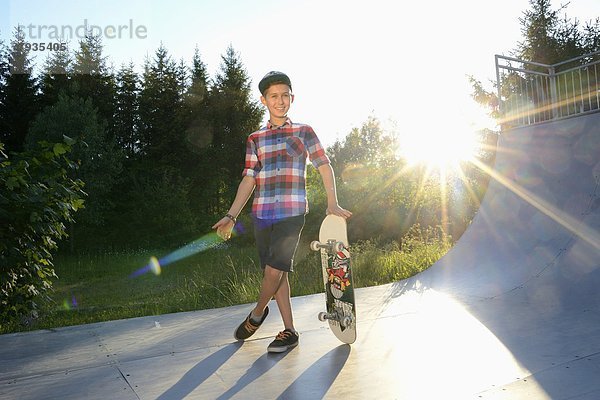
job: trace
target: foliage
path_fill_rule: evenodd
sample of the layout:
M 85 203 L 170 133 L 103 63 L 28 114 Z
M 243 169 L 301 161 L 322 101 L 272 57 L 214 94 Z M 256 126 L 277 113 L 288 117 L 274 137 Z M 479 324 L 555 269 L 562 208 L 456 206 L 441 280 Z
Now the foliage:
M 135 72 L 133 63 L 121 68 L 118 73 L 116 79 L 115 111 L 114 120 L 114 130 L 117 142 L 128 159 L 133 159 L 140 148 L 141 142 L 139 127 L 139 117 L 140 87 L 141 83 L 139 78 Z
M 112 130 L 112 125 L 107 123 L 112 120 L 114 113 L 114 104 L 115 82 L 114 76 L 107 66 L 107 57 L 102 55 L 103 49 L 102 41 L 100 35 L 94 35 L 89 31 L 79 43 L 79 48 L 75 51 L 72 69 L 72 94 L 85 100 L 92 100 L 97 110 L 98 116 L 100 121 L 107 124 L 109 130 Z
M 147 264 L 151 256 L 162 257 L 171 250 L 109 251 L 58 255 L 55 261 L 56 273 L 62 278 L 56 282 L 52 295 L 52 302 L 46 304 L 40 318 L 31 326 L 10 326 L 0 327 L 0 334 L 17 330 L 51 328 L 70 325 L 168 313 L 221 307 L 252 302 L 256 300 L 262 276 L 254 246 L 228 243 L 220 248 L 208 250 L 164 267 L 159 275 L 148 273 L 135 278 L 130 277 L 132 273 Z M 352 244 L 353 268 L 356 288 L 383 284 L 407 278 L 427 268 L 447 251 L 451 244 L 439 230 L 415 227 L 404 237 L 402 248 L 398 242 L 364 241 Z M 319 253 L 308 250 L 311 237 L 306 236 L 299 246 L 297 257 L 296 272 L 290 275 L 292 295 L 296 296 L 323 293 L 322 272 Z
M 222 62 L 209 96 L 210 122 L 213 132 L 212 141 L 205 154 L 215 170 L 211 178 L 213 182 L 217 182 L 216 191 L 212 193 L 212 197 L 223 197 L 227 200 L 222 204 L 217 204 L 215 212 L 225 212 L 236 193 L 237 185 L 241 178 L 241 172 L 244 166 L 244 161 L 247 135 L 258 129 L 263 116 L 263 111 L 258 102 L 251 99 L 250 79 L 238 55 L 230 45 L 222 59 Z
M 462 174 L 447 174 L 441 179 L 439 172 L 420 166 L 408 166 L 403 159 L 395 157 L 396 150 L 401 144 L 396 140 L 397 132 L 384 132 L 376 118 L 370 118 L 360 129 L 356 128 L 342 141 L 338 140 L 328 151 L 336 174 L 340 204 L 354 213 L 349 229 L 351 240 L 366 240 L 377 238 L 387 241 L 401 239 L 412 225 L 431 226 L 441 226 L 447 234 L 458 238 L 466 228 L 477 209 L 490 177 L 468 163 L 462 166 Z M 325 208 L 323 202 L 324 194 L 318 176 L 310 171 L 307 176 L 309 201 L 316 204 L 318 210 Z M 489 165 L 493 162 L 492 146 L 483 148 L 478 156 L 480 161 Z M 482 133 L 491 146 L 494 135 L 486 136 Z
M 97 113 L 90 99 L 86 100 L 60 95 L 58 100 L 54 105 L 47 107 L 40 113 L 32 124 L 27 140 L 28 148 L 34 147 L 38 141 L 58 142 L 65 135 L 76 139 L 77 143 L 73 145 L 72 158 L 79 163 L 79 169 L 71 171 L 71 176 L 82 180 L 86 185 L 86 192 L 88 196 L 86 207 L 78 217 L 78 222 L 82 224 L 89 229 L 100 227 L 106 222 L 107 213 L 114 209 L 114 204 L 110 198 L 111 191 L 121 170 L 122 153 L 112 138 L 107 135 L 105 124 L 98 119 Z
M 26 47 L 25 35 L 20 27 L 15 30 L 15 35 L 10 48 L 6 55 L 8 60 L 3 62 L 5 71 L 1 71 L 3 75 L 2 80 L 2 93 L 0 97 L 0 139 L 5 145 L 7 151 L 22 151 L 28 129 L 30 124 L 39 110 L 38 85 L 33 73 L 32 61 L 29 57 L 29 52 Z
M 170 165 L 176 164 L 181 152 L 182 143 L 179 136 L 181 132 L 177 123 L 177 114 L 181 105 L 176 65 L 166 49 L 162 46 L 157 50 L 153 61 L 147 60 L 144 67 L 143 84 L 140 96 L 140 151 L 148 161 L 146 167 Z
M 600 18 L 588 21 L 582 26 L 578 20 L 571 20 L 564 12 L 569 5 L 560 6 L 557 10 L 552 8 L 551 0 L 529 0 L 530 9 L 524 11 L 523 16 L 520 20 L 523 39 L 511 53 L 518 59 L 550 65 L 595 52 L 600 50 Z M 469 80 L 473 88 L 472 95 L 475 101 L 487 107 L 492 117 L 499 118 L 498 110 L 499 100 L 495 90 L 489 90 L 476 78 L 470 76 Z M 515 82 L 508 81 L 503 85 L 509 92 L 501 94 L 504 97 L 509 97 L 511 91 L 519 90 L 519 75 L 509 75 L 508 79 Z M 535 70 L 541 68 L 534 65 L 527 65 L 528 69 Z
M 72 214 L 83 206 L 82 182 L 71 178 L 69 172 L 77 167 L 66 157 L 75 142 L 67 138 L 64 142 L 53 143 L 42 142 L 36 147 L 24 153 L 12 153 L 10 158 L 2 152 L 3 144 L 0 143 L 0 184 L 2 188 L 0 199 L 0 324 L 26 316 L 35 316 L 38 308 L 37 299 L 44 299 L 52 284 L 52 279 L 56 277 L 52 261 L 52 252 L 57 249 L 56 241 L 67 236 L 65 223 L 72 220 Z
M 113 217 L 119 221 L 111 221 L 110 225 L 117 225 L 122 227 L 119 231 L 104 233 L 104 240 L 98 238 L 95 248 L 101 248 L 109 246 L 113 243 L 130 242 L 142 247 L 157 246 L 175 246 L 190 238 L 196 233 L 197 219 L 188 202 L 190 183 L 186 178 L 181 177 L 177 170 L 172 168 L 166 168 L 162 170 L 139 171 L 137 176 L 127 182 L 129 187 L 116 207 Z
M 67 42 L 60 42 L 61 47 L 56 51 L 50 52 L 43 66 L 44 71 L 40 80 L 41 91 L 42 93 L 41 99 L 42 107 L 50 106 L 57 102 L 60 94 L 67 95 L 70 91 L 71 84 L 69 79 L 72 75 L 73 64 L 73 60 L 67 46 Z

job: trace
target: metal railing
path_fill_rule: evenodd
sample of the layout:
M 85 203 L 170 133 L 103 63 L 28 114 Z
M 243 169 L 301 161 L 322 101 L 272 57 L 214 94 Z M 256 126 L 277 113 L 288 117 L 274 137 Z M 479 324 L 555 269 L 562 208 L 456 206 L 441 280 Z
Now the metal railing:
M 551 65 L 521 60 L 505 56 L 495 55 L 496 69 L 498 103 L 503 127 L 509 128 L 564 118 L 600 109 L 600 51 Z

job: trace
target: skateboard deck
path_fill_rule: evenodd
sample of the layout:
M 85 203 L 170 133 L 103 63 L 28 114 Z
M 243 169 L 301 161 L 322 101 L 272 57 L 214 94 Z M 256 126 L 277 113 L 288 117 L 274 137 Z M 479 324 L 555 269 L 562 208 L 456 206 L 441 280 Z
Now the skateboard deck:
M 311 242 L 311 249 L 315 251 L 320 250 L 326 301 L 326 311 L 318 314 L 321 321 L 328 320 L 330 329 L 339 340 L 348 344 L 355 342 L 356 338 L 356 312 L 353 280 L 351 266 L 351 260 L 347 235 L 346 219 L 333 215 L 327 215 L 320 226 L 319 241 Z

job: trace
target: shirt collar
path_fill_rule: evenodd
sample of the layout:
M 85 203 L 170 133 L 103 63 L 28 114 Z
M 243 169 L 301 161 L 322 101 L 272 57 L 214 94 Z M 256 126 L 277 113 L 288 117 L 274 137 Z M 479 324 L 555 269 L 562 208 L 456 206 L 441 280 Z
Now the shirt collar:
M 267 123 L 266 128 L 269 129 L 276 129 L 281 128 L 287 126 L 292 126 L 292 122 L 289 117 L 288 117 L 284 123 L 283 125 L 277 126 L 273 125 L 269 120 Z

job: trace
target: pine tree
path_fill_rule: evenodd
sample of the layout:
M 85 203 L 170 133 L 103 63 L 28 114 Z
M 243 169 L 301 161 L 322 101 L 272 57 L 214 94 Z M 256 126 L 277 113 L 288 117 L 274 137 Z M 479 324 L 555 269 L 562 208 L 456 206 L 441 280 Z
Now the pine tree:
M 213 165 L 210 160 L 211 154 L 208 148 L 212 141 L 212 127 L 210 122 L 208 97 L 209 93 L 209 80 L 206 67 L 201 58 L 198 48 L 196 47 L 192 61 L 192 67 L 190 71 L 190 84 L 184 96 L 181 116 L 185 134 L 186 156 L 182 161 L 182 172 L 190 181 L 189 203 L 198 215 L 203 215 L 208 217 L 210 208 L 212 191 L 206 189 L 212 186 L 210 181 L 212 174 L 205 171 L 212 171 Z
M 133 159 L 139 151 L 141 142 L 139 128 L 139 114 L 140 88 L 141 83 L 139 78 L 134 69 L 134 63 L 130 64 L 121 68 L 117 75 L 116 82 L 115 117 L 114 116 L 116 140 L 128 159 Z
M 114 114 L 114 95 L 115 89 L 114 76 L 107 66 L 107 57 L 102 55 L 103 49 L 100 35 L 94 35 L 89 33 L 79 42 L 79 48 L 75 53 L 75 57 L 73 67 L 73 78 L 74 84 L 73 93 L 78 97 L 85 99 L 90 99 L 98 110 L 99 118 L 107 122 L 111 121 Z M 109 131 L 113 131 L 113 124 L 108 124 Z
M 179 95 L 182 99 L 189 87 L 189 82 L 190 78 L 189 73 L 189 69 L 184 60 L 182 58 L 177 66 L 177 78 L 179 90 Z
M 32 60 L 26 47 L 24 32 L 19 26 L 15 31 L 8 54 L 8 72 L 4 79 L 4 91 L 2 101 L 0 105 L 0 141 L 4 142 L 8 151 L 21 151 L 30 125 L 39 110 L 38 87 L 37 82 L 33 74 Z
M 191 82 L 183 98 L 183 106 L 184 124 L 186 131 L 186 141 L 191 151 L 195 153 L 202 153 L 205 148 L 212 142 L 212 129 L 210 125 L 208 113 L 209 106 L 208 102 L 209 88 L 209 80 L 206 66 L 201 59 L 198 49 L 196 47 L 192 62 L 192 68 L 190 72 L 190 78 Z
M 7 80 L 9 75 L 8 54 L 8 50 L 2 40 L 0 40 L 0 132 L 6 129 L 4 122 L 4 112 L 6 93 L 6 88 Z M 2 142 L 4 136 L 0 133 L 0 142 Z
M 154 62 L 146 61 L 143 77 L 143 85 L 140 98 L 141 150 L 146 158 L 151 161 L 153 166 L 177 165 L 183 141 L 183 131 L 178 125 L 178 117 L 181 105 L 180 89 L 176 65 L 162 44 L 156 52 Z
M 564 5 L 555 10 L 551 7 L 551 0 L 530 0 L 531 9 L 525 11 L 520 19 L 524 40 L 518 44 L 516 51 L 517 57 L 523 60 L 547 64 L 553 64 L 564 61 L 583 55 L 600 50 L 600 19 L 586 22 L 586 25 L 582 28 L 578 20 L 572 20 L 565 14 L 561 15 L 568 5 Z
M 215 194 L 215 198 L 221 201 L 218 207 L 224 207 L 233 198 L 244 164 L 244 159 L 247 136 L 259 128 L 263 115 L 263 111 L 257 100 L 251 100 L 251 82 L 239 56 L 230 45 L 222 58 L 222 62 L 210 94 L 211 119 L 213 134 L 211 146 L 211 161 L 215 170 L 220 172 L 219 192 Z
M 201 99 L 205 98 L 208 92 L 209 82 L 209 78 L 206 66 L 202 60 L 200 53 L 198 48 L 196 46 L 194 53 L 192 61 L 191 79 L 192 81 L 189 93 L 193 93 Z
M 60 94 L 69 94 L 71 83 L 72 65 L 73 61 L 66 42 L 60 42 L 61 46 L 59 50 L 50 52 L 45 62 L 41 79 L 41 99 L 42 107 L 52 105 L 56 103 Z
M 561 18 L 561 11 L 565 10 L 568 4 L 556 10 L 552 9 L 551 0 L 530 0 L 530 9 L 523 12 L 523 17 L 519 19 L 523 38 L 512 52 L 514 56 L 524 61 L 530 61 L 550 65 L 595 52 L 600 51 L 600 18 L 588 21 L 582 29 L 577 20 L 573 21 L 565 15 Z M 473 89 L 472 96 L 476 102 L 488 108 L 493 118 L 500 118 L 499 109 L 499 101 L 496 90 L 488 91 L 481 82 L 473 77 L 468 78 Z M 504 79 L 502 97 L 508 97 L 513 93 L 517 93 L 524 84 L 521 77 L 517 74 L 513 74 Z M 530 64 L 524 66 L 529 69 L 546 73 L 548 72 L 547 68 Z M 561 66 L 556 72 L 560 72 L 560 68 L 572 68 L 573 64 L 568 63 Z M 595 69 L 590 72 L 590 79 L 594 80 L 597 73 Z M 583 57 L 579 62 L 584 63 L 591 60 Z

